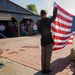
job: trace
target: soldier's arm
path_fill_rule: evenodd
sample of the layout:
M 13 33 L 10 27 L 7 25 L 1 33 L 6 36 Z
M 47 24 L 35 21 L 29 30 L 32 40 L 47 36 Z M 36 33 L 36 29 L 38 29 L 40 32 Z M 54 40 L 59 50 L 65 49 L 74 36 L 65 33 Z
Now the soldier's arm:
M 54 6 L 53 15 L 50 19 L 50 23 L 52 23 L 55 19 L 57 16 L 57 8 L 55 7 Z

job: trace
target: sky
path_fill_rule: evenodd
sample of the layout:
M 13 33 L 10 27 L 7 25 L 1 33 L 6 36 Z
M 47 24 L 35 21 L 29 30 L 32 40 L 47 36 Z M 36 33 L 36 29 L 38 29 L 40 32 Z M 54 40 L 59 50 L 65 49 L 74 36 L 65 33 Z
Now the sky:
M 39 13 L 41 12 L 39 11 L 43 9 L 47 10 L 48 14 L 49 15 L 47 16 L 52 15 L 53 11 L 53 3 L 55 2 L 67 11 L 72 14 L 75 15 L 75 0 L 9 0 L 11 1 L 25 8 L 26 8 L 26 5 L 31 4 L 35 4 Z

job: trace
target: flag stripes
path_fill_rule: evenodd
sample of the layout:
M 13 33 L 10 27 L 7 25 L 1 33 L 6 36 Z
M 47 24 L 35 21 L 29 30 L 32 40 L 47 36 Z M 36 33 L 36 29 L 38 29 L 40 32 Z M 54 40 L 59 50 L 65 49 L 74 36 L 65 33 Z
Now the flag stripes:
M 73 17 L 73 15 L 72 15 L 63 9 L 58 5 L 57 6 L 58 10 L 56 19 L 55 20 L 51 25 L 51 31 L 53 35 L 54 39 L 54 43 L 53 50 L 58 50 L 63 48 L 68 44 L 72 44 L 73 40 L 73 36 L 75 35 L 71 32 Z

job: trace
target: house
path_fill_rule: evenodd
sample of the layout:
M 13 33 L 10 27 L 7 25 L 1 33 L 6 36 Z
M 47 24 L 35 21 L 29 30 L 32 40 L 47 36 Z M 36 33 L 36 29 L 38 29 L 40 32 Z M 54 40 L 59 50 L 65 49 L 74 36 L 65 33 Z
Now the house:
M 36 23 L 40 17 L 41 16 L 39 16 L 24 8 L 14 3 L 9 0 L 0 0 L 0 23 L 6 24 L 5 25 L 7 28 L 13 24 L 15 25 L 18 35 L 16 36 L 20 36 L 20 31 L 21 23 L 27 24 L 26 23 L 28 20 L 30 23 L 35 22 Z M 10 31 L 6 32 L 6 36 L 8 36 L 9 32 Z

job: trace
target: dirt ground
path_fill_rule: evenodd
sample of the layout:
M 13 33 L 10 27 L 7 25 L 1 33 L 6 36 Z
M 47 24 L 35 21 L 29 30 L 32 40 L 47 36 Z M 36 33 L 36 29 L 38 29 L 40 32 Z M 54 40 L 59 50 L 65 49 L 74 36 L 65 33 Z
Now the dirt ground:
M 3 51 L 3 52 L 2 56 L 6 59 L 8 59 L 20 64 L 21 64 L 35 70 L 40 71 L 41 67 L 41 60 L 40 62 L 41 58 L 41 52 L 40 41 L 40 37 L 38 34 L 37 36 L 25 37 L 12 38 L 10 39 L 11 38 L 5 39 L 0 39 L 0 47 Z M 72 48 L 74 48 L 74 44 L 72 45 L 68 45 L 64 48 L 61 50 L 57 51 L 53 51 L 51 62 L 51 67 L 53 70 L 51 74 L 49 75 L 75 75 L 75 63 L 74 61 L 70 61 L 70 55 L 69 57 L 71 49 Z M 38 71 L 37 73 L 33 74 L 36 75 L 40 75 Z M 32 73 L 31 75 L 33 75 Z M 75 41 L 74 42 L 75 44 Z

